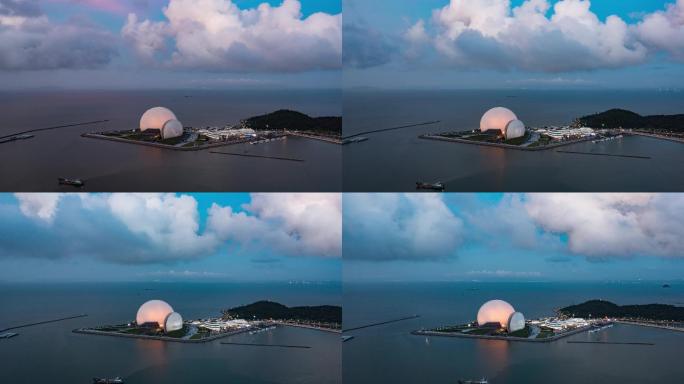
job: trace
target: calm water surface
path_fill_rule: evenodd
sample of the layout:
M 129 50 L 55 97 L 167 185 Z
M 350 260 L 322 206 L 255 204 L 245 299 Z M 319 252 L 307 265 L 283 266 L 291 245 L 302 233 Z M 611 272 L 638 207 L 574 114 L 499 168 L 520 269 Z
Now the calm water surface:
M 337 191 L 341 189 L 341 150 L 339 146 L 319 141 L 297 138 L 256 145 L 237 145 L 221 147 L 220 151 L 304 159 L 304 163 L 211 154 L 208 150 L 183 152 L 81 137 L 81 133 L 108 130 L 137 128 L 141 114 L 150 107 L 165 106 L 171 109 L 185 126 L 204 127 L 236 123 L 241 119 L 282 109 L 294 109 L 314 116 L 341 115 L 341 91 L 63 91 L 0 93 L 0 136 L 29 129 L 108 119 L 107 123 L 39 132 L 32 139 L 0 144 L 0 191 L 33 191 L 74 190 L 57 184 L 57 177 L 81 178 L 86 180 L 85 191 Z
M 684 164 L 684 144 L 643 137 L 631 137 L 599 143 L 582 143 L 559 148 L 568 151 L 645 156 L 651 159 L 627 158 L 560 153 L 555 150 L 531 152 L 418 139 L 419 134 L 479 128 L 481 115 L 492 106 L 506 106 L 529 126 L 559 125 L 568 124 L 578 117 L 612 108 L 625 108 L 644 115 L 684 113 L 684 92 L 645 92 L 515 91 L 344 91 L 344 136 L 370 130 L 438 120 L 437 124 L 367 135 L 368 141 L 344 146 L 343 151 L 344 191 L 415 191 L 415 181 L 444 181 L 448 191 L 617 191 L 682 191 L 684 187 L 680 164 Z
M 341 379 L 341 351 L 339 335 L 318 331 L 281 327 L 255 335 L 244 334 L 201 344 L 189 344 L 77 334 L 70 332 L 75 328 L 130 321 L 134 319 L 138 306 L 148 299 L 164 299 L 187 319 L 221 315 L 219 310 L 264 299 L 274 300 L 287 305 L 341 304 L 341 288 L 339 284 L 310 285 L 267 284 L 174 284 L 170 283 L 134 284 L 60 284 L 48 285 L 0 284 L 0 329 L 24 323 L 85 313 L 88 317 L 15 330 L 20 336 L 0 341 L 0 383 L 38 383 L 43 382 L 71 384 L 92 383 L 92 377 L 124 376 L 127 383 L 288 383 L 339 383 Z M 223 345 L 219 341 L 299 345 L 309 345 L 312 349 L 292 349 Z
M 551 315 L 556 308 L 596 298 L 606 299 L 621 304 L 662 303 L 684 305 L 684 284 L 673 284 L 669 290 L 653 283 L 618 284 L 500 283 L 464 283 L 344 284 L 344 327 L 349 328 L 369 323 L 418 314 L 421 318 L 349 332 L 356 337 L 343 344 L 343 373 L 345 383 L 456 383 L 458 379 L 488 378 L 492 384 L 507 383 L 613 383 L 680 382 L 684 376 L 684 366 L 675 363 L 684 343 L 684 333 L 649 328 L 621 325 L 593 334 L 582 333 L 549 343 L 527 343 L 492 340 L 412 336 L 409 332 L 418 329 L 473 321 L 480 305 L 490 299 L 504 299 L 529 318 Z M 650 342 L 656 346 L 568 344 L 568 340 L 632 342 Z

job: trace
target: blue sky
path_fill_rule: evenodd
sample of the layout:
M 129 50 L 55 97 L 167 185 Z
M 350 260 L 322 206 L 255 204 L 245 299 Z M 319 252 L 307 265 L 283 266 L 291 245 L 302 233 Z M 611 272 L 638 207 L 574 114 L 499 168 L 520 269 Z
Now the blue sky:
M 661 281 L 680 280 L 684 274 L 684 223 L 677 214 L 684 206 L 684 195 L 590 194 L 486 194 L 406 195 L 388 194 L 364 195 L 348 194 L 344 197 L 343 267 L 344 281 L 583 281 L 650 280 Z
M 324 281 L 339 281 L 341 277 L 340 199 L 337 195 L 279 194 L 225 194 L 16 194 L 0 194 L 1 232 L 4 236 L 0 242 L 0 281 Z
M 206 88 L 339 88 L 341 75 L 341 0 L 246 0 L 211 2 L 184 0 L 0 0 L 0 80 L 6 89 L 44 88 L 131 89 L 168 88 L 185 89 L 195 87 L 199 79 Z
M 684 27 L 674 0 L 592 0 L 549 1 L 550 9 L 540 13 L 548 22 L 537 25 L 532 17 L 514 16 L 513 9 L 523 4 L 523 0 L 511 0 L 507 9 L 505 0 L 475 0 L 448 7 L 449 0 L 409 1 L 374 1 L 344 0 L 344 87 L 480 89 L 521 88 L 622 89 L 683 88 L 684 81 Z M 553 6 L 559 3 L 590 5 L 587 12 L 565 10 L 559 20 L 551 20 L 556 13 Z M 483 3 L 505 4 L 500 18 Z M 478 23 L 474 16 L 494 21 Z M 432 15 L 441 11 L 446 17 L 440 18 Z M 461 28 L 458 20 L 464 21 L 465 27 Z M 625 28 L 615 27 L 624 22 Z

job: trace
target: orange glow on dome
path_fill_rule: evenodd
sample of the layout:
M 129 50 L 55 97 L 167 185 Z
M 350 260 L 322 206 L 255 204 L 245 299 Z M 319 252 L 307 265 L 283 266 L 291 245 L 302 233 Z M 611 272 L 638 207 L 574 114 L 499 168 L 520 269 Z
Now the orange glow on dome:
M 508 325 L 508 321 L 510 317 L 515 311 L 511 305 L 505 301 L 501 300 L 490 300 L 481 306 L 477 315 L 477 323 L 481 326 L 487 323 L 499 323 L 505 329 Z
M 517 120 L 517 116 L 510 110 L 506 108 L 502 107 L 497 107 L 489 110 L 482 116 L 480 123 L 480 130 L 483 132 L 492 129 L 500 130 L 505 136 L 506 130 L 508 123 L 514 120 Z
M 170 313 L 174 312 L 173 308 L 167 303 L 161 300 L 150 300 L 141 305 L 136 316 L 136 323 L 139 325 L 150 322 L 157 322 L 160 327 L 164 327 L 166 318 Z

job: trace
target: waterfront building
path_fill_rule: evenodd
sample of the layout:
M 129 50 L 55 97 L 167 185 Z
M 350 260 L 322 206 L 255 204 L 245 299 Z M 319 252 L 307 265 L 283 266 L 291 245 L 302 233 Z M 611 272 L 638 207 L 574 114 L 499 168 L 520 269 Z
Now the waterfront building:
M 490 300 L 482 305 L 479 310 L 477 316 L 477 322 L 479 327 L 491 327 L 491 324 L 498 324 L 500 328 L 502 328 L 509 332 L 513 332 L 525 328 L 525 319 L 522 313 L 516 312 L 512 305 L 505 301 L 501 300 Z
M 143 132 L 150 130 L 154 130 L 158 131 L 161 138 L 166 139 L 182 136 L 183 132 L 183 126 L 172 111 L 163 107 L 155 107 L 146 111 L 142 116 L 140 120 L 140 131 Z
M 164 301 L 160 300 L 150 300 L 141 305 L 136 316 L 136 322 L 138 326 L 145 327 L 149 327 L 156 323 L 158 328 L 160 328 L 165 332 L 169 332 L 181 329 L 183 326 L 183 320 L 180 314 L 174 311 L 170 305 Z
M 502 107 L 496 107 L 487 111 L 482 117 L 480 123 L 480 131 L 484 133 L 493 131 L 495 132 L 499 132 L 500 136 L 508 140 L 525 136 L 525 126 L 523 122 L 519 120 L 515 114 L 509 109 Z

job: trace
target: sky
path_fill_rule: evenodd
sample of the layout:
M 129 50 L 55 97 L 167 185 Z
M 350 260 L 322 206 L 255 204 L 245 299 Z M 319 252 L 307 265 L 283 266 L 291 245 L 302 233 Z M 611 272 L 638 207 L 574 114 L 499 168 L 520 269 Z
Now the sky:
M 684 89 L 684 0 L 423 0 L 380 0 L 376 1 L 344 0 L 343 84 L 345 88 L 466 89 L 500 89 L 505 88 L 552 89 Z
M 205 88 L 249 88 L 280 89 L 303 88 L 339 88 L 341 79 L 342 9 L 340 0 L 38 0 L 0 0 L 0 84 L 6 89 L 64 88 L 69 89 L 194 89 L 199 82 Z
M 70 193 L 4 194 L 0 199 L 0 282 L 177 281 L 242 282 L 340 282 L 341 276 L 341 194 L 203 194 L 92 194 Z
M 343 280 L 351 282 L 472 281 L 665 281 L 682 280 L 684 274 L 684 194 L 583 194 L 579 193 L 505 194 L 345 194 L 343 198 Z

